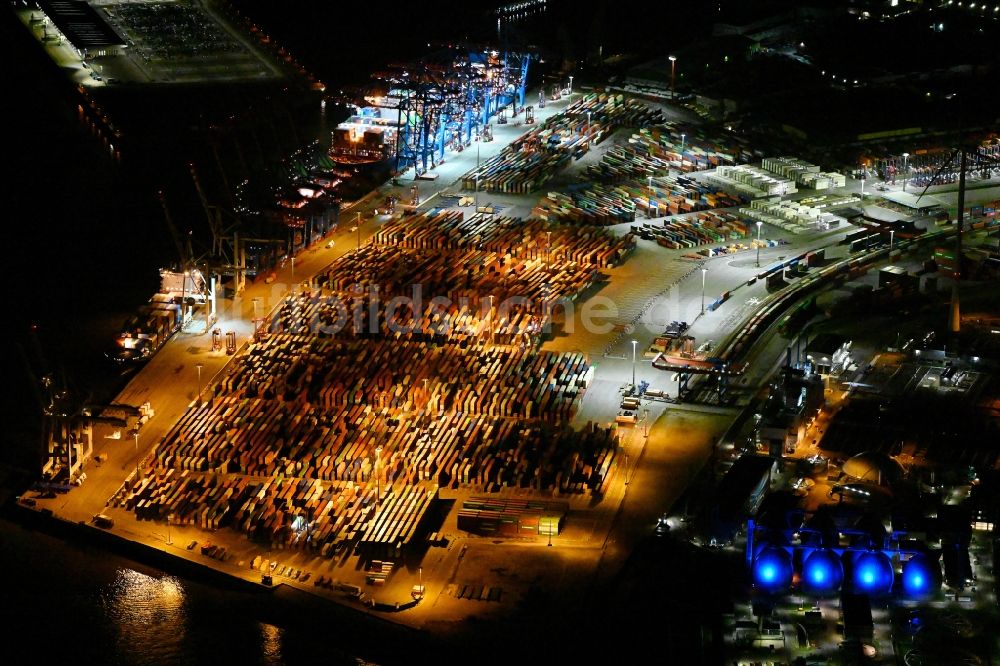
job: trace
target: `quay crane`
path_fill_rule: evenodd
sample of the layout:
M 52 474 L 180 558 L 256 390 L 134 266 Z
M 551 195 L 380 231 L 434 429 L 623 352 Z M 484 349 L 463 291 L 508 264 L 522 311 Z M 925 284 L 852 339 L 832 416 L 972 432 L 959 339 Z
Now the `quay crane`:
M 40 433 L 38 466 L 37 471 L 44 480 L 72 483 L 80 479 L 83 466 L 93 456 L 93 426 L 102 424 L 117 428 L 127 428 L 138 423 L 144 415 L 144 409 L 121 403 L 97 404 L 81 400 L 71 391 L 64 375 L 53 372 L 41 347 L 35 328 L 31 327 L 28 338 L 31 354 L 19 346 L 26 372 L 25 378 L 29 381 L 36 399 L 34 403 L 40 410 Z
M 394 147 L 395 170 L 399 172 L 412 165 L 420 176 L 444 161 L 446 148 L 459 151 L 471 145 L 474 137 L 478 137 L 493 117 L 503 113 L 510 105 L 511 115 L 517 115 L 524 106 L 525 88 L 532 55 L 526 52 L 499 50 L 484 46 L 447 44 L 416 62 L 390 64 L 385 70 L 373 74 L 373 83 L 355 92 L 345 101 L 358 109 L 353 123 L 386 122 L 395 114 Z

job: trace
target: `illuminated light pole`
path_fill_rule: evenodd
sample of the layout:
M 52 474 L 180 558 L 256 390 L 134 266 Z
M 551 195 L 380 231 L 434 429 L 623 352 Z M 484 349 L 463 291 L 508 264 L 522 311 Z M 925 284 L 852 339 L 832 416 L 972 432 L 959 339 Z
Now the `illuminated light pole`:
M 588 134 L 590 133 L 591 125 L 591 111 L 587 111 L 587 120 L 586 133 Z
M 683 168 L 684 156 L 684 151 L 686 135 L 685 133 L 681 133 L 681 146 L 680 151 L 681 165 Z
M 905 192 L 907 176 L 908 172 L 908 158 L 910 154 L 907 152 L 902 153 L 904 159 L 903 168 L 903 180 L 902 191 Z
M 181 314 L 181 329 L 183 330 L 186 320 L 187 313 L 186 296 L 187 292 L 186 290 L 187 278 L 189 273 L 186 269 L 183 273 L 182 281 Z
M 637 349 L 638 340 L 632 339 L 631 342 L 633 348 L 632 371 L 632 381 L 633 389 L 635 386 L 635 380 L 636 382 L 635 372 Z
M 890 254 L 891 254 L 893 250 L 894 230 L 890 230 L 890 239 L 889 250 Z
M 675 76 L 676 62 L 677 58 L 673 55 L 669 55 L 669 59 L 671 63 L 671 100 L 673 100 L 675 95 Z
M 569 75 L 569 94 L 572 94 L 572 90 L 573 78 L 575 78 L 571 75 Z
M 705 310 L 705 288 L 706 282 L 707 268 L 702 267 L 702 274 L 703 278 L 702 283 L 701 308 L 701 314 L 704 314 Z
M 198 381 L 197 386 L 197 394 L 196 401 L 200 406 L 201 400 L 202 386 L 201 382 L 202 376 L 202 372 L 203 364 L 200 363 L 196 364 Z
M 762 221 L 756 221 L 757 231 L 757 242 L 756 263 L 756 267 L 759 268 L 760 266 L 760 253 L 761 237 Z
M 357 245 L 359 251 L 361 247 L 361 213 L 359 210 L 356 215 L 357 215 L 356 223 L 357 233 Z

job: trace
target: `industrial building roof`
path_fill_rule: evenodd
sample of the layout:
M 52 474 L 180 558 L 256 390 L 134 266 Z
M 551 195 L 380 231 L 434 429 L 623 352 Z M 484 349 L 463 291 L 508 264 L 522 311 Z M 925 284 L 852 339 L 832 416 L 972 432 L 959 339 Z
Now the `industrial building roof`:
M 744 455 L 738 458 L 719 484 L 716 494 L 716 499 L 720 515 L 730 517 L 740 514 L 747 501 L 759 488 L 772 471 L 776 464 L 775 459 L 767 456 Z
M 46 15 L 72 44 L 80 50 L 112 46 L 120 46 L 126 43 L 98 12 L 88 2 L 77 0 L 39 0 L 38 5 Z
M 807 354 L 831 357 L 847 342 L 847 338 L 835 334 L 825 333 L 819 335 L 808 345 Z
M 845 474 L 859 480 L 881 485 L 890 485 L 901 479 L 903 472 L 902 468 L 897 462 L 887 455 L 877 452 L 864 452 L 854 456 L 845 462 L 842 469 Z

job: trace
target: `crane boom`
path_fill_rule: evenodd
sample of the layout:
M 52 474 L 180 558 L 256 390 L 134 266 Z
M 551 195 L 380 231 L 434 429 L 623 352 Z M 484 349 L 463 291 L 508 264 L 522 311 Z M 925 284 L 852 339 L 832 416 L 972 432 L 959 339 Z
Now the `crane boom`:
M 193 162 L 188 164 L 190 174 L 201 204 L 206 216 L 208 226 L 212 236 L 212 242 L 211 255 L 217 256 L 221 247 L 222 229 L 221 215 L 217 212 L 213 213 L 213 207 L 209 203 L 200 182 L 196 168 Z
M 186 269 L 191 259 L 190 246 L 186 252 L 184 243 L 182 242 L 178 231 L 174 223 L 166 202 L 164 191 L 160 190 L 157 195 L 164 213 L 164 218 L 178 254 L 178 257 L 182 265 L 182 270 Z

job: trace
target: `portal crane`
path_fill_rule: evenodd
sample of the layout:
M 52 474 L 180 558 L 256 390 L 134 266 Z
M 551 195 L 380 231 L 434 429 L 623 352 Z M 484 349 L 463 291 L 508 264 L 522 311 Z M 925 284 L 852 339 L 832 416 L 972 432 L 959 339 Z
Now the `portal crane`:
M 952 291 L 949 319 L 949 330 L 954 339 L 960 334 L 960 281 L 964 278 L 963 238 L 967 171 L 971 168 L 975 170 L 985 170 L 986 166 L 1000 165 L 1000 161 L 981 145 L 973 148 L 965 147 L 955 148 L 950 157 L 942 163 L 918 197 L 917 202 L 924 196 L 940 175 L 950 169 L 954 169 L 954 163 L 958 158 L 959 170 L 956 230 L 955 269 Z M 958 340 L 953 341 L 956 345 Z

